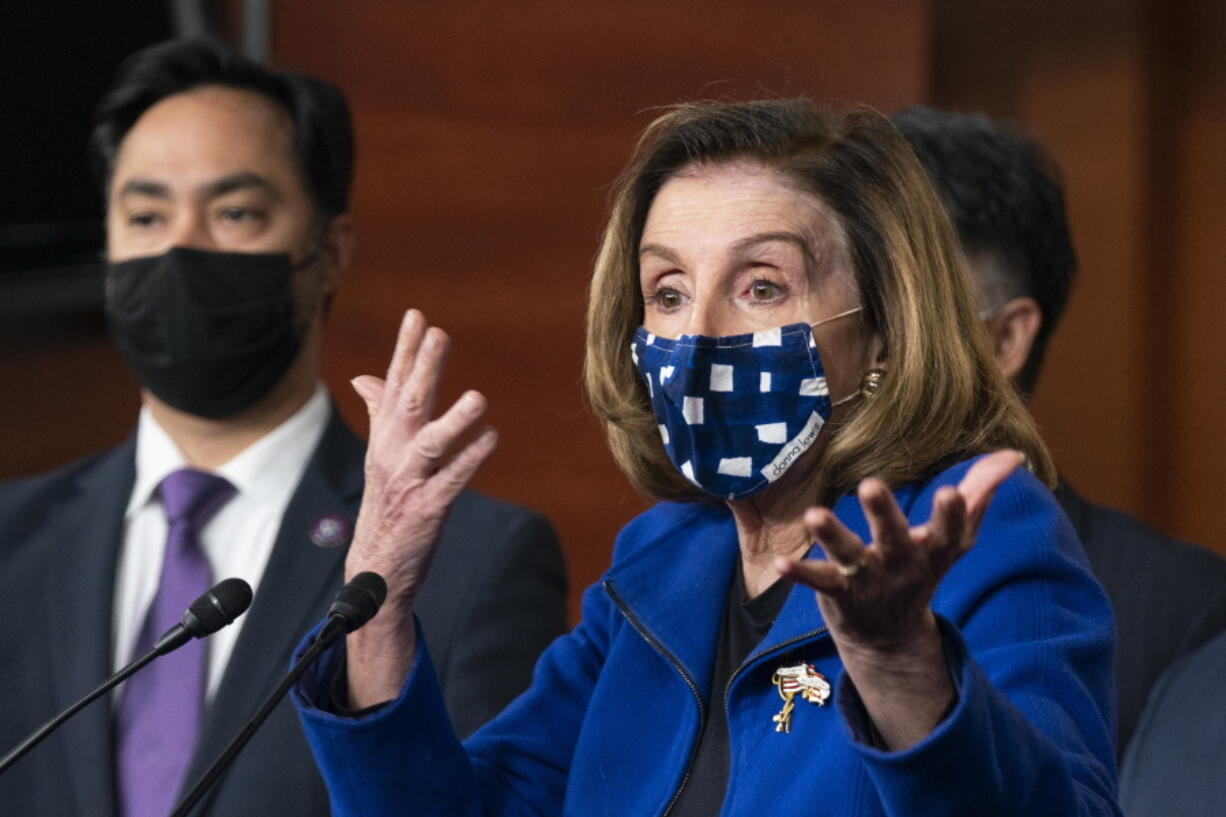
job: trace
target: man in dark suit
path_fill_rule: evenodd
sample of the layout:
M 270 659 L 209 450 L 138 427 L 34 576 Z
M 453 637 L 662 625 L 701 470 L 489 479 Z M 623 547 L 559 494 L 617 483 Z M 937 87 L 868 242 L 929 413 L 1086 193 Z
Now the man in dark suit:
M 1226 706 L 1223 702 L 1223 680 L 1226 676 L 1226 630 L 1174 664 L 1160 679 L 1140 720 L 1121 770 L 1120 804 L 1127 817 L 1201 817 L 1226 813 Z
M 1001 368 L 1026 399 L 1033 393 L 1048 341 L 1066 305 L 1077 263 L 1070 237 L 1059 170 L 1042 146 L 1017 131 L 983 115 L 957 114 L 917 106 L 894 115 L 893 120 L 911 144 L 946 207 L 966 255 Z M 1083 543 L 1093 569 L 1114 605 L 1117 633 L 1116 672 L 1118 707 L 1118 753 L 1122 757 L 1153 686 L 1169 664 L 1226 627 L 1226 561 L 1205 549 L 1164 536 L 1133 517 L 1086 500 L 1063 480 L 1056 494 Z
M 145 649 L 162 606 L 181 613 L 195 596 L 168 599 L 169 587 L 197 581 L 199 592 L 228 575 L 246 579 L 256 591 L 247 615 L 210 638 L 195 659 L 187 648 L 155 661 L 111 699 L 84 710 L 0 777 L 0 810 L 7 814 L 163 816 L 217 755 L 287 670 L 292 647 L 326 609 L 342 580 L 342 565 L 363 492 L 365 445 L 345 426 L 319 382 L 320 327 L 349 257 L 352 225 L 347 214 L 353 147 L 348 107 L 338 89 L 317 79 L 267 70 L 213 43 L 184 42 L 158 45 L 135 56 L 100 107 L 94 138 L 108 200 L 108 315 L 116 341 L 141 380 L 143 406 L 136 431 L 122 446 L 46 474 L 0 485 L 0 614 L 9 624 L 0 637 L 0 753 Z M 559 545 L 548 522 L 533 512 L 465 491 L 455 500 L 443 529 L 435 565 L 415 608 L 442 673 L 448 708 L 460 734 L 468 734 L 528 685 L 536 655 L 565 628 L 565 581 Z M 326 815 L 327 795 L 288 702 L 277 708 L 195 815 Z M 184 483 L 196 504 L 181 517 L 172 508 Z

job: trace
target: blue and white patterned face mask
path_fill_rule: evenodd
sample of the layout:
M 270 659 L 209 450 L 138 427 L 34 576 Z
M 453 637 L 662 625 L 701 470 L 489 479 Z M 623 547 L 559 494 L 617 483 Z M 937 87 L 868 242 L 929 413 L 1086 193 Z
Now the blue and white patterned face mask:
M 800 323 L 754 333 L 722 337 L 684 335 L 674 340 L 657 337 L 640 326 L 631 345 L 632 358 L 648 389 L 666 452 L 680 472 L 703 491 L 724 499 L 742 499 L 773 483 L 812 446 L 834 406 L 856 395 L 832 403 L 811 328 L 860 310 L 856 308 L 814 324 Z

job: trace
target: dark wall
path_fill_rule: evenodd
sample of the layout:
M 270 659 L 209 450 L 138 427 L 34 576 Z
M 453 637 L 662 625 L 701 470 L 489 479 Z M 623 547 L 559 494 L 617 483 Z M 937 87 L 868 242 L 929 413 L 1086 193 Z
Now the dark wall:
M 105 3 L 77 3 L 60 0 L 8 0 L 0 5 L 0 29 L 3 46 L 0 50 L 0 107 L 4 124 L 0 128 L 0 233 L 0 295 L 5 294 L 6 273 L 19 268 L 45 267 L 75 261 L 84 253 L 97 253 L 102 244 L 102 199 L 88 171 L 86 144 L 92 110 L 122 58 L 135 49 L 169 36 L 172 27 L 165 4 L 138 0 L 109 0 Z
M 134 383 L 108 344 L 101 315 L 102 196 L 89 171 L 86 144 L 93 109 L 125 55 L 168 36 L 172 28 L 166 3 L 143 0 L 110 0 L 104 3 L 80 3 L 67 0 L 5 0 L 0 3 L 0 215 L 0 433 L 0 476 L 42 470 L 123 438 L 138 406 Z

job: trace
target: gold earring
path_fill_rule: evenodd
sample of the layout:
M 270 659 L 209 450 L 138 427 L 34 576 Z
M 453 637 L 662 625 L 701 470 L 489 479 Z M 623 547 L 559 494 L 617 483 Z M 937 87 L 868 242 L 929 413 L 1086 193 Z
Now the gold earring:
M 884 369 L 878 368 L 874 368 L 867 371 L 861 382 L 859 392 L 860 396 L 865 400 L 870 399 L 879 391 L 882 381 L 886 373 Z

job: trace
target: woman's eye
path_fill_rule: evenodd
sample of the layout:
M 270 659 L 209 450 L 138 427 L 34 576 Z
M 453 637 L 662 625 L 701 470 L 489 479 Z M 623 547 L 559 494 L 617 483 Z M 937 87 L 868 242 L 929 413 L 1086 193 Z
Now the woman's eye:
M 768 301 L 777 297 L 780 292 L 780 288 L 772 282 L 763 280 L 753 282 L 749 289 L 749 294 L 752 300 L 757 301 Z
M 652 304 L 664 310 L 669 311 L 680 307 L 683 303 L 684 298 L 680 292 L 671 288 L 665 287 L 655 291 L 646 299 L 648 303 Z

